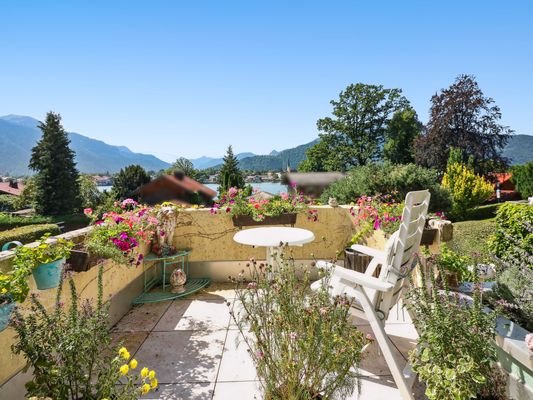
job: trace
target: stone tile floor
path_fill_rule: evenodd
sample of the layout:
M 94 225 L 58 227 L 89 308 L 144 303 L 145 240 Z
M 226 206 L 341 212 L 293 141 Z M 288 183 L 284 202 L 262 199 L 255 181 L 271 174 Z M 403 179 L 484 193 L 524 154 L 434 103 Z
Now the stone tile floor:
M 193 400 L 220 400 L 261 399 L 261 393 L 254 366 L 239 331 L 230 319 L 228 301 L 233 304 L 234 292 L 230 284 L 213 284 L 207 288 L 184 299 L 136 306 L 112 329 L 113 339 L 122 341 L 141 365 L 157 370 L 160 386 L 158 390 L 143 397 L 143 399 Z M 361 391 L 358 396 L 356 392 L 350 399 L 394 400 L 401 398 L 383 357 L 379 354 L 377 344 L 373 344 L 367 352 L 361 365 Z M 407 314 L 398 309 L 391 312 L 386 329 L 397 351 L 396 356 L 404 363 L 408 353 L 415 345 L 416 333 Z M 366 321 L 353 321 L 365 332 L 372 332 Z M 414 389 L 420 392 L 422 388 Z

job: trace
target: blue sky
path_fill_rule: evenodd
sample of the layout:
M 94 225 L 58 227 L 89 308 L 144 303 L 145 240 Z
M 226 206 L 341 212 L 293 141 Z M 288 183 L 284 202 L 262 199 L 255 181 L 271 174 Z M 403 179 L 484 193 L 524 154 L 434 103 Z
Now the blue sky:
M 237 152 L 248 151 L 263 154 L 308 142 L 317 137 L 316 120 L 331 113 L 330 101 L 350 83 L 362 82 L 402 88 L 423 121 L 427 121 L 430 97 L 438 90 L 451 84 L 458 73 L 474 74 L 486 95 L 493 97 L 501 108 L 504 122 L 520 133 L 533 134 L 533 23 L 533 2 L 527 1 L 259 1 L 48 1 L 0 0 L 0 114 L 20 114 L 42 119 L 48 110 L 60 111 L 66 128 L 116 145 L 126 145 L 134 151 L 154 154 L 168 161 L 179 157 L 220 156 L 231 143 Z

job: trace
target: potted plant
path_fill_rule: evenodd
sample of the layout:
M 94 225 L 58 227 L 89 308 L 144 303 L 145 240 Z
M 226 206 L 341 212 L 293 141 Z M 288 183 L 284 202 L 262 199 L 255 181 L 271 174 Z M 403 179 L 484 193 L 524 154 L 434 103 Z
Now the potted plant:
M 358 374 L 357 369 L 364 346 L 369 343 L 369 339 L 349 321 L 350 300 L 340 295 L 332 302 L 328 292 L 328 284 L 315 291 L 309 292 L 310 276 L 304 267 L 297 267 L 291 258 L 283 259 L 275 266 L 268 266 L 254 262 L 248 265 L 249 282 L 242 279 L 245 271 L 235 280 L 236 286 L 236 302 L 230 314 L 243 334 L 244 341 L 254 362 L 263 391 L 265 400 L 282 399 L 316 399 L 347 398 L 357 387 Z
M 447 218 L 443 212 L 436 212 L 435 214 L 429 215 L 427 219 L 425 224 L 424 229 L 421 240 L 421 245 L 429 245 L 433 244 L 437 235 L 438 229 L 430 227 L 430 220 L 444 220 Z
M 26 298 L 29 291 L 29 287 L 27 281 L 27 274 L 21 269 L 15 269 L 6 274 L 0 273 L 0 331 L 4 330 L 7 327 L 11 313 L 15 307 L 17 303 L 22 303 Z
M 211 210 L 212 215 L 222 213 L 231 215 L 234 225 L 239 227 L 257 225 L 278 225 L 282 224 L 293 225 L 296 223 L 296 219 L 297 213 L 308 211 L 308 218 L 315 221 L 317 220 L 317 215 L 316 210 L 309 210 L 310 201 L 302 195 L 292 195 L 285 193 L 272 196 L 263 196 L 256 192 L 249 196 L 245 190 L 232 187 L 226 192 L 222 194 L 220 200 L 215 203 Z
M 36 283 L 37 289 L 44 290 L 54 288 L 58 286 L 60 281 L 66 258 L 70 254 L 70 250 L 74 244 L 62 238 L 58 238 L 56 242 L 52 244 L 48 241 L 50 234 L 45 234 L 39 241 L 37 246 L 20 246 L 15 249 L 15 259 L 14 257 L 15 270 L 22 270 L 27 275 L 32 274 Z
M 151 252 L 159 256 L 169 256 L 176 253 L 176 250 L 173 244 L 173 240 L 177 223 L 178 206 L 169 202 L 165 202 L 160 205 L 155 206 L 152 212 L 159 222 L 156 227 L 151 249 Z
M 120 264 L 133 265 L 138 266 L 142 261 L 144 257 L 140 249 L 141 243 L 150 244 L 158 223 L 157 218 L 152 214 L 152 209 L 141 205 L 131 199 L 127 199 L 122 202 L 117 204 L 116 211 L 111 211 L 103 214 L 100 218 L 90 213 L 89 213 L 93 220 L 93 228 L 89 233 L 85 243 L 88 250 L 94 256 L 112 260 Z

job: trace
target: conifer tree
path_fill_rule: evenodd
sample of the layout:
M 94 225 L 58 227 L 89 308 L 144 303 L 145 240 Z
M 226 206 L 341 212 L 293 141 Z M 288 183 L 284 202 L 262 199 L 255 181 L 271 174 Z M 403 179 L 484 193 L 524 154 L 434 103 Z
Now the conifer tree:
M 113 196 L 118 200 L 123 200 L 127 198 L 133 198 L 137 200 L 139 197 L 134 195 L 135 190 L 141 186 L 151 181 L 150 176 L 141 165 L 130 165 L 120 170 L 121 171 L 115 176 L 112 191 Z
M 40 122 L 39 127 L 44 134 L 32 151 L 29 167 L 36 172 L 35 181 L 35 208 L 38 213 L 44 215 L 57 215 L 68 214 L 79 210 L 81 206 L 80 198 L 79 175 L 74 158 L 76 153 L 69 148 L 70 140 L 61 123 L 61 115 L 48 111 L 45 123 Z
M 245 184 L 244 179 L 240 170 L 238 166 L 239 161 L 233 153 L 232 146 L 230 145 L 227 150 L 227 152 L 223 159 L 224 162 L 221 168 L 219 178 L 219 193 L 221 194 L 227 191 L 231 187 L 244 188 Z

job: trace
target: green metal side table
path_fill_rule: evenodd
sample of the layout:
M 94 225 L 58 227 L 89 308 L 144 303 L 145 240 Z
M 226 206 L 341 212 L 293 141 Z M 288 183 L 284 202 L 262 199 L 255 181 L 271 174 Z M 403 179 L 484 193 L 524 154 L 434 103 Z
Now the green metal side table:
M 168 256 L 159 256 L 153 253 L 149 253 L 144 259 L 143 266 L 143 293 L 133 300 L 133 304 L 139 304 L 164 301 L 186 296 L 197 291 L 210 284 L 210 278 L 189 278 L 189 264 L 188 257 L 190 253 L 190 249 L 185 249 Z M 172 272 L 174 268 L 181 268 L 187 276 L 187 280 L 184 286 L 184 290 L 179 292 L 173 292 L 169 280 L 169 276 Z

